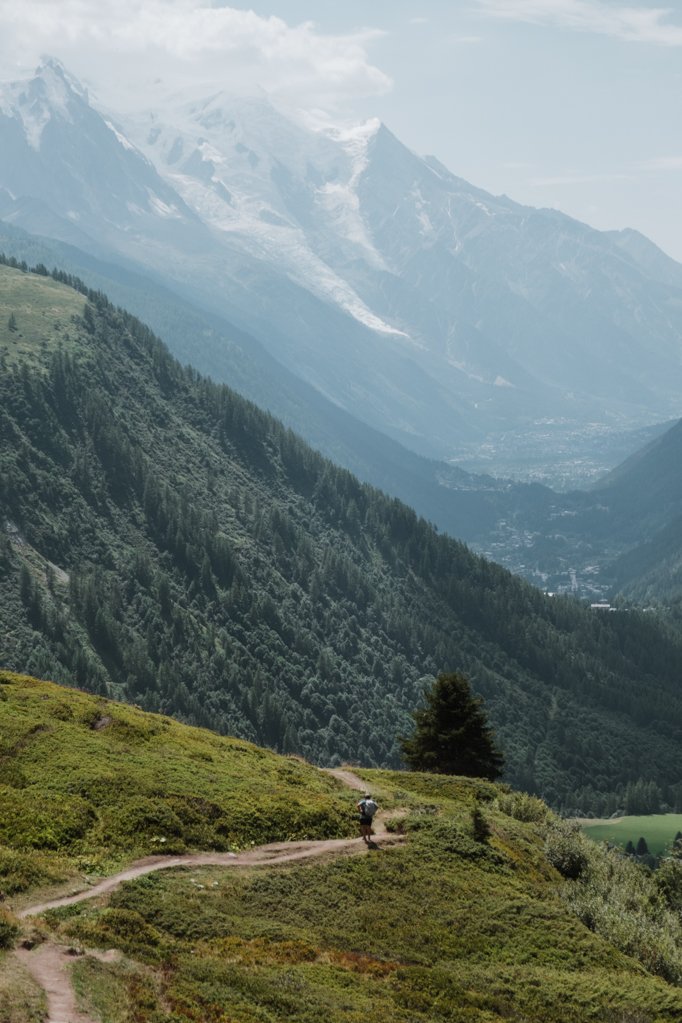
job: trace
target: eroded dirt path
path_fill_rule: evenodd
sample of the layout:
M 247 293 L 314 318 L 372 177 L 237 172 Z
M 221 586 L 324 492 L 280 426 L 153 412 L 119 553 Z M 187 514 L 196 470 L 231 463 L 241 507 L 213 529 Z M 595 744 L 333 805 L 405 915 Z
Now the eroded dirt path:
M 156 871 L 176 868 L 206 866 L 221 866 L 227 868 L 275 867 L 306 859 L 367 853 L 369 848 L 359 838 L 351 839 L 298 841 L 274 843 L 257 847 L 238 853 L 203 853 L 173 856 L 152 856 L 136 862 L 126 869 L 84 890 L 26 907 L 17 913 L 18 918 L 25 919 L 41 915 L 49 910 L 78 903 L 107 895 L 125 882 Z M 74 959 L 67 949 L 48 940 L 29 950 L 23 947 L 13 953 L 47 995 L 48 1013 L 45 1023 L 98 1023 L 78 1009 L 69 971 Z M 387 834 L 383 822 L 378 819 L 375 830 L 380 834 L 380 843 L 376 843 L 375 848 L 384 848 L 404 841 L 404 836 Z M 350 771 L 334 770 L 328 771 L 351 788 L 364 791 L 367 785 Z M 92 953 L 103 959 L 101 953 Z
M 29 906 L 17 912 L 19 918 L 37 916 L 51 909 L 72 905 L 110 893 L 126 881 L 158 871 L 181 867 L 218 866 L 237 868 L 280 865 L 310 858 L 328 855 L 354 854 L 366 851 L 364 844 L 358 839 L 338 839 L 334 840 L 315 840 L 274 843 L 252 848 L 240 853 L 202 853 L 172 856 L 153 856 L 136 862 L 126 869 L 84 890 Z M 403 836 L 386 834 L 382 841 L 382 847 L 393 844 L 403 839 Z
M 343 784 L 352 789 L 363 793 L 367 791 L 367 782 L 363 781 L 360 777 L 348 769 L 344 768 L 326 768 L 325 772 L 340 780 Z
M 67 950 L 50 942 L 46 942 L 29 951 L 22 948 L 15 951 L 15 956 L 24 966 L 39 986 L 43 988 L 47 999 L 48 1009 L 47 1023 L 95 1023 L 90 1016 L 79 1011 L 70 978 L 70 967 L 74 960 Z
M 370 786 L 357 775 L 347 768 L 325 768 L 325 773 L 332 775 L 347 787 L 360 793 L 364 793 L 370 790 Z M 405 816 L 406 812 L 404 809 L 396 809 L 389 811 L 384 811 L 380 808 L 373 820 L 373 834 L 382 837 L 382 845 L 386 843 L 384 839 L 389 837 L 385 822 L 389 818 L 394 819 Z

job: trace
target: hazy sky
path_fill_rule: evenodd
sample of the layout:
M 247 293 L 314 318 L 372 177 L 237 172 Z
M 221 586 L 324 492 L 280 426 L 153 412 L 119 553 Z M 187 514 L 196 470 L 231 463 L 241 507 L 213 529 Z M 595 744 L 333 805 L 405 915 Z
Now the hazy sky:
M 667 7 L 641 0 L 367 0 L 257 0 L 247 4 L 191 0 L 0 0 L 0 78 L 14 78 L 46 52 L 58 57 L 112 108 L 138 103 L 156 77 L 182 88 L 197 80 L 239 91 L 259 87 L 300 106 L 329 109 L 338 117 L 380 116 L 405 143 L 420 153 L 433 153 L 456 174 L 487 190 L 533 205 L 556 207 L 599 228 L 636 227 L 682 262 L 682 1 L 669 0 Z

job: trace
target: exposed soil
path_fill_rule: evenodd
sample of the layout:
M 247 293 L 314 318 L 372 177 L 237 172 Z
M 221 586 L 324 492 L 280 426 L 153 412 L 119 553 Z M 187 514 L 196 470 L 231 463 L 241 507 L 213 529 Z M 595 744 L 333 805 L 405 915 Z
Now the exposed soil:
M 365 853 L 370 849 L 382 848 L 405 841 L 403 835 L 387 834 L 382 819 L 375 819 L 375 830 L 381 837 L 380 845 L 374 842 L 368 847 L 361 839 L 346 839 L 273 843 L 237 853 L 202 853 L 173 856 L 151 856 L 136 862 L 126 869 L 82 891 L 29 906 L 16 913 L 21 919 L 40 915 L 50 909 L 66 906 L 107 895 L 126 881 L 160 870 L 202 866 L 219 866 L 230 868 L 274 867 L 306 859 Z M 92 1018 L 78 1010 L 70 976 L 73 953 L 67 949 L 47 940 L 30 950 L 23 948 L 16 950 L 14 954 L 46 993 L 48 1008 L 46 1023 L 97 1023 Z M 366 784 L 351 772 L 333 769 L 328 771 L 352 789 L 366 791 Z M 108 953 L 88 953 L 105 960 L 117 958 L 113 950 Z
M 35 981 L 45 991 L 48 1007 L 48 1015 L 46 1023 L 96 1023 L 91 1017 L 79 1011 L 70 978 L 70 966 L 74 959 L 66 949 L 50 942 L 45 942 L 30 950 L 18 949 L 14 954 L 27 969 Z

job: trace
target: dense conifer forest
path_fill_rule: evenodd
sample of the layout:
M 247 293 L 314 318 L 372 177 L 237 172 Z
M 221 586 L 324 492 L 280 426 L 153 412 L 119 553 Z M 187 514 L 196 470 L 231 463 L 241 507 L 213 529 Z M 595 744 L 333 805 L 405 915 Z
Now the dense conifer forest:
M 462 670 L 484 700 L 505 758 L 507 780 L 539 794 L 559 809 L 610 813 L 640 784 L 648 799 L 682 807 L 681 696 L 682 642 L 654 616 L 633 613 L 597 614 L 569 599 L 551 599 L 438 531 L 411 510 L 334 466 L 254 405 L 176 362 L 142 323 L 66 275 L 4 263 L 0 280 L 0 665 L 108 695 L 326 764 L 347 760 L 394 767 L 401 763 L 397 736 L 406 731 L 428 675 Z

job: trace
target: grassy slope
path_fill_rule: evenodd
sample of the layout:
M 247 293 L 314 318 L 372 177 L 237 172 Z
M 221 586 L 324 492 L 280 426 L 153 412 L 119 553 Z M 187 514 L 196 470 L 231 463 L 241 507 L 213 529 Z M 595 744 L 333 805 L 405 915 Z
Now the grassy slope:
M 283 758 L 244 741 L 221 737 L 139 709 L 7 672 L 0 672 L 0 888 L 10 895 L 62 880 L 77 873 L 111 871 L 114 863 L 155 852 L 177 852 L 192 848 L 234 849 L 251 842 L 343 836 L 352 828 L 353 798 L 332 779 L 297 758 Z
M 86 299 L 76 292 L 64 287 L 48 277 L 5 271 L 0 274 L 0 308 L 4 312 L 0 322 L 0 349 L 6 352 L 9 364 L 25 362 L 34 367 L 42 365 L 41 354 L 46 350 L 52 350 L 59 344 L 66 352 L 74 349 L 72 338 L 74 334 L 72 317 L 82 315 Z M 9 330 L 9 318 L 13 313 L 16 321 L 16 330 Z
M 120 961 L 103 963 L 86 956 L 75 965 L 75 985 L 105 1023 L 335 1023 L 353 1023 L 381 1015 L 398 1023 L 525 1021 L 531 1023 L 598 1021 L 657 1023 L 682 1019 L 682 992 L 643 970 L 571 916 L 561 896 L 561 880 L 545 859 L 539 826 L 512 818 L 497 786 L 473 780 L 372 771 L 363 772 L 385 809 L 407 810 L 405 846 L 330 862 L 239 872 L 209 868 L 152 875 L 126 885 L 102 904 L 86 903 L 48 914 L 48 927 L 64 942 L 122 951 Z M 97 866 L 104 869 L 153 848 L 160 821 L 141 822 L 140 802 L 175 816 L 178 846 L 224 840 L 205 807 L 214 805 L 236 834 L 245 802 L 262 810 L 247 817 L 252 841 L 291 834 L 342 833 L 348 825 L 354 797 L 322 773 L 300 762 L 75 691 L 5 673 L 1 675 L 0 738 L 2 753 L 0 884 L 13 891 L 11 906 L 33 898 L 45 884 Z M 29 986 L 12 1008 L 11 1023 L 37 1019 L 39 1000 Z M 19 992 L 18 979 L 0 957 L 0 1017 L 4 991 Z M 476 839 L 472 811 L 477 807 L 491 832 Z M 65 828 L 72 821 L 88 821 L 81 833 Z
M 105 1022 L 172 1019 L 176 1023 L 281 1023 L 350 1023 L 379 1016 L 403 1023 L 510 1020 L 542 1023 L 596 1020 L 645 1022 L 680 1019 L 682 992 L 649 975 L 571 916 L 559 895 L 558 877 L 546 862 L 536 828 L 506 816 L 494 806 L 495 786 L 373 771 L 367 774 L 383 805 L 410 806 L 406 846 L 355 858 L 268 871 L 228 872 L 212 869 L 151 876 L 130 884 L 114 895 L 106 909 L 90 905 L 51 914 L 50 925 L 67 941 L 121 950 L 125 958 L 116 965 L 83 960 L 78 965 L 79 984 Z M 471 810 L 477 797 L 492 833 L 488 841 L 478 842 L 473 838 Z M 141 988 L 141 969 L 146 969 L 152 981 Z

